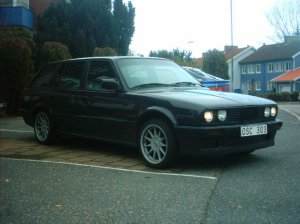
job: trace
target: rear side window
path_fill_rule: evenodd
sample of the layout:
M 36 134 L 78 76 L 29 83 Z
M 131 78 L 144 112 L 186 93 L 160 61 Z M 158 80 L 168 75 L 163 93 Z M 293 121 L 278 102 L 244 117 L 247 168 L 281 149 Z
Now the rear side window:
M 85 61 L 77 61 L 75 62 L 69 62 L 66 64 L 64 69 L 60 77 L 59 76 L 59 80 L 57 80 L 56 85 L 58 87 L 73 89 L 79 89 L 80 85 L 80 82 L 82 75 L 84 69 Z
M 58 72 L 60 69 L 62 65 L 61 63 L 57 63 L 53 64 L 49 64 L 44 67 L 37 75 L 34 79 L 31 84 L 31 87 L 36 87 L 40 88 L 41 87 L 45 87 L 49 86 L 50 83 L 53 78 Z

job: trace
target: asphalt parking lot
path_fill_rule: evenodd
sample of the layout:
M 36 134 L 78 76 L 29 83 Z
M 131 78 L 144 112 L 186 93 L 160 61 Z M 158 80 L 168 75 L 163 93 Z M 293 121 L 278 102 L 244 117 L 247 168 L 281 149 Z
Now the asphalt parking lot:
M 300 158 L 299 150 L 300 104 L 280 104 L 280 114 L 279 118 L 284 120 L 284 124 L 276 138 L 276 146 L 265 149 L 259 150 L 252 155 L 244 157 L 221 157 L 205 158 L 183 157 L 179 164 L 171 169 L 157 170 L 146 167 L 138 153 L 137 149 L 118 145 L 78 138 L 62 138 L 57 144 L 49 146 L 39 145 L 34 138 L 32 129 L 24 124 L 21 118 L 6 118 L 0 120 L 0 198 L 0 219 L 5 223 L 206 223 L 300 223 L 300 195 L 298 190 L 300 182 L 299 170 Z

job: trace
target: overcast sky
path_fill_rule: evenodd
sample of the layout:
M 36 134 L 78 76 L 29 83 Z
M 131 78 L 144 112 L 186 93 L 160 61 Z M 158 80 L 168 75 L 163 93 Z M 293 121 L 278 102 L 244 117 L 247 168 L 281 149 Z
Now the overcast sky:
M 135 31 L 130 48 L 135 54 L 142 54 L 147 57 L 151 50 L 163 50 L 161 49 L 171 50 L 175 48 L 192 51 L 192 57 L 201 57 L 203 52 L 214 49 L 223 50 L 225 45 L 231 45 L 230 7 L 230 0 L 131 0 L 136 10 L 135 23 Z M 241 47 L 245 47 L 249 45 L 258 48 L 264 43 L 272 43 L 271 38 L 273 30 L 265 16 L 271 9 L 276 0 L 232 0 L 233 4 L 233 44 Z

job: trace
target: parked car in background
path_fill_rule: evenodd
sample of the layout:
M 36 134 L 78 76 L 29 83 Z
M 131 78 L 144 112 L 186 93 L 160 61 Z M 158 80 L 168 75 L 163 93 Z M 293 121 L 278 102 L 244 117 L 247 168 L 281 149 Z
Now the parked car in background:
M 188 72 L 195 78 L 205 87 L 209 88 L 211 90 L 218 91 L 229 92 L 230 90 L 230 82 L 229 80 L 225 80 L 207 73 L 206 73 L 200 69 L 191 67 L 184 67 L 184 69 Z
M 159 168 L 169 166 L 180 158 L 180 154 L 219 154 L 250 153 L 258 149 L 274 145 L 274 139 L 277 131 L 281 128 L 282 122 L 276 118 L 278 109 L 276 103 L 270 100 L 252 96 L 230 93 L 210 91 L 200 86 L 196 79 L 178 65 L 170 60 L 158 58 L 126 57 L 94 57 L 59 61 L 47 64 L 35 77 L 26 91 L 21 110 L 25 122 L 34 128 L 35 138 L 42 144 L 49 144 L 55 140 L 57 136 L 65 134 L 93 138 L 137 146 L 144 160 L 149 166 Z

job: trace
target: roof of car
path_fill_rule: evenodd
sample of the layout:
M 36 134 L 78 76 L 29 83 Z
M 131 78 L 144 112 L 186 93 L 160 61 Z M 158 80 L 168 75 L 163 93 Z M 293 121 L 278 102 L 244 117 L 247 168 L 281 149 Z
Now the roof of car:
M 57 61 L 58 62 L 71 61 L 86 60 L 103 59 L 115 60 L 122 59 L 153 59 L 168 60 L 168 59 L 156 57 L 147 57 L 131 56 L 100 56 L 102 57 L 97 56 L 95 57 L 89 57 L 75 58 L 63 60 Z

